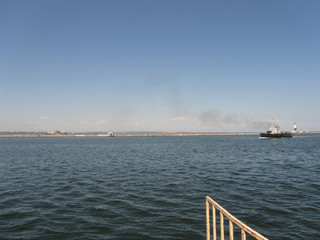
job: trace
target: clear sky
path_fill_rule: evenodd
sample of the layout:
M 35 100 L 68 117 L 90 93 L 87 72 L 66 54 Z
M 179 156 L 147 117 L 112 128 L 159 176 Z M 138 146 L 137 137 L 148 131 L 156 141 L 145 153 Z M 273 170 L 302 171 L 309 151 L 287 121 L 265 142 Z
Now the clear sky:
M 182 0 L 45 0 L 0 0 L 0 131 L 51 131 L 55 130 L 80 131 L 266 131 L 273 118 L 283 130 L 292 130 L 295 121 L 299 130 L 320 130 L 320 0 L 272 0 L 268 1 L 250 0 L 229 0 L 225 1 L 207 0 L 196 1 Z

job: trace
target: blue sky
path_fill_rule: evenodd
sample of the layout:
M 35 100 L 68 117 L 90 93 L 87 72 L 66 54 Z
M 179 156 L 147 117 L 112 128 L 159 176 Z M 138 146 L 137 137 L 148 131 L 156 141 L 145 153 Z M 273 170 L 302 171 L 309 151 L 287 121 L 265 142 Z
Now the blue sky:
M 319 130 L 320 113 L 319 109 L 320 71 L 320 1 L 273 0 L 269 1 L 245 0 L 241 1 L 137 0 L 84 1 L 80 0 L 61 1 L 57 0 L 38 1 L 0 0 L 0 131 L 50 131 L 54 130 L 81 131 L 265 131 L 273 118 L 280 125 L 282 130 L 291 130 L 295 121 L 300 130 Z

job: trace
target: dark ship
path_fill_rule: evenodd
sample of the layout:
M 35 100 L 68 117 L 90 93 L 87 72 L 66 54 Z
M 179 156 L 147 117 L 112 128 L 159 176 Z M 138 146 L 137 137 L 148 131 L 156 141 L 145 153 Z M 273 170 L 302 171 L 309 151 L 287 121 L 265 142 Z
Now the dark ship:
M 279 129 L 281 128 L 277 125 L 276 125 L 273 123 L 272 125 L 266 133 L 260 133 L 260 137 L 267 138 L 292 138 L 293 136 L 294 135 L 290 132 L 280 131 Z

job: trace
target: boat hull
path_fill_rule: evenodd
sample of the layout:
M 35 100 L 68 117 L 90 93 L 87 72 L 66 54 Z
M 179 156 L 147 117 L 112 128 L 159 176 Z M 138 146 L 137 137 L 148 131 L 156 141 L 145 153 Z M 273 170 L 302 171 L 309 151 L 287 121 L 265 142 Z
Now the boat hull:
M 292 138 L 293 136 L 293 134 L 289 132 L 287 133 L 260 133 L 260 137 L 271 138 Z

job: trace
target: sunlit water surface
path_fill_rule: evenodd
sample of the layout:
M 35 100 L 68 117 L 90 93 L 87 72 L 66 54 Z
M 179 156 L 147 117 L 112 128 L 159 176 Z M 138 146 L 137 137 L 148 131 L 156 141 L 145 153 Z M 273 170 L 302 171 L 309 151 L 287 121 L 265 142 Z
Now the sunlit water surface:
M 320 239 L 320 135 L 298 135 L 291 139 L 280 139 L 276 140 L 260 139 L 256 136 L 213 136 L 82 138 L 0 138 L 0 239 L 205 239 L 205 196 L 209 195 L 226 209 L 248 225 L 270 239 Z

